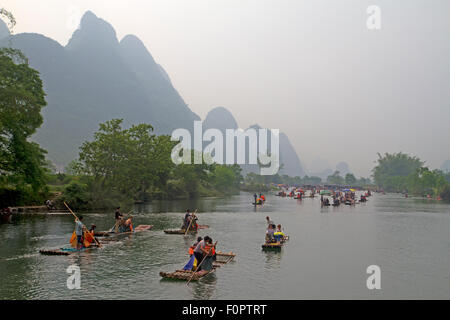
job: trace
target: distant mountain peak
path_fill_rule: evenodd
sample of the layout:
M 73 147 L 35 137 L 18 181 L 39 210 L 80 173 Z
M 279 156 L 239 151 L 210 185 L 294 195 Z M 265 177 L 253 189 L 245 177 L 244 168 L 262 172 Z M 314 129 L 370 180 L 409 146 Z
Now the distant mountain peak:
M 120 47 L 121 45 L 122 50 L 126 50 L 128 54 L 130 54 L 133 56 L 131 58 L 145 57 L 145 56 L 150 59 L 152 63 L 156 65 L 156 63 L 150 52 L 146 47 L 144 43 L 136 36 L 131 34 L 129 34 L 124 37 L 120 42 Z
M 212 128 L 221 130 L 232 129 L 237 129 L 238 125 L 234 117 L 230 111 L 220 105 L 219 107 L 216 107 L 209 111 L 206 117 L 203 122 L 203 126 L 206 130 Z
M 108 22 L 98 17 L 90 11 L 86 11 L 81 19 L 79 28 L 74 32 L 66 47 L 69 49 L 76 49 L 82 47 L 87 47 L 111 45 L 118 45 L 118 42 L 115 30 Z
M 145 46 L 141 40 L 136 36 L 132 34 L 128 34 L 119 42 L 122 44 L 131 44 L 137 46 L 146 48 L 145 47 Z

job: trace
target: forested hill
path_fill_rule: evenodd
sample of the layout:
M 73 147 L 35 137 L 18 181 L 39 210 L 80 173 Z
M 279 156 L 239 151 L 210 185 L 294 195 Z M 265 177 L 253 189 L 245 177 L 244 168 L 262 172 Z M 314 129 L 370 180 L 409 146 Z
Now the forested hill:
M 157 64 L 142 42 L 134 36 L 127 36 L 119 42 L 114 29 L 109 23 L 97 17 L 91 12 L 87 12 L 82 18 L 79 29 L 75 31 L 66 47 L 51 39 L 38 34 L 20 34 L 9 37 L 3 27 L 4 23 L 0 23 L 0 45 L 14 47 L 22 50 L 29 59 L 31 66 L 39 71 L 43 80 L 48 104 L 43 110 L 44 124 L 33 138 L 48 151 L 48 158 L 60 167 L 78 157 L 78 148 L 85 140 L 90 139 L 100 123 L 115 118 L 123 118 L 125 126 L 140 123 L 151 123 L 155 128 L 157 133 L 168 134 L 179 127 L 191 129 L 194 120 L 199 120 L 198 116 L 192 112 L 172 85 L 168 76 L 161 66 Z

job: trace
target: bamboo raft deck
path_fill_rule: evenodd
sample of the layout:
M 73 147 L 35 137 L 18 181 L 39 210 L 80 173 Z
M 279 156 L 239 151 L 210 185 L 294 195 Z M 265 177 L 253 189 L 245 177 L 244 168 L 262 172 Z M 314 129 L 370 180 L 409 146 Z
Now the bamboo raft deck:
M 217 251 L 216 254 L 216 261 L 213 262 L 213 267 L 215 268 L 219 268 L 224 265 L 234 260 L 236 254 L 232 252 L 226 253 L 221 251 Z
M 160 276 L 165 279 L 182 280 L 188 281 L 192 278 L 191 282 L 192 281 L 197 281 L 209 274 L 214 273 L 216 268 L 213 268 L 212 270 L 204 272 L 202 271 L 195 273 L 194 271 L 186 270 L 177 270 L 174 272 L 170 273 L 164 272 L 160 272 Z
M 265 250 L 281 250 L 282 246 L 283 248 L 283 243 L 278 242 L 276 243 L 266 243 L 262 245 L 262 249 Z
M 154 225 L 139 225 L 132 231 L 122 232 L 116 233 L 113 231 L 99 231 L 94 233 L 94 236 L 99 237 L 109 237 L 123 235 L 135 233 L 149 230 L 154 227 L 152 226 Z
M 99 247 L 96 245 L 92 245 L 91 247 L 78 250 L 74 248 L 70 248 L 50 249 L 42 249 L 39 251 L 42 255 L 57 256 L 68 256 L 76 253 L 83 252 L 84 252 L 91 249 L 96 249 Z
M 164 233 L 169 234 L 185 234 L 186 232 L 186 230 L 184 229 L 168 229 L 164 230 Z M 194 234 L 198 232 L 198 230 L 210 228 L 209 227 L 208 225 L 199 225 L 197 230 L 190 230 L 189 229 L 188 234 Z

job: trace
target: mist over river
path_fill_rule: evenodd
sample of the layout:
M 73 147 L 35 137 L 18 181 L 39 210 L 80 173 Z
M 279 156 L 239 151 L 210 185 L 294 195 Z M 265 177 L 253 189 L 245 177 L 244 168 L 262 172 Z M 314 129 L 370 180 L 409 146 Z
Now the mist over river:
M 228 198 L 207 198 L 185 201 L 155 201 L 148 205 L 135 207 L 134 225 L 149 224 L 155 226 L 149 231 L 121 237 L 119 241 L 106 245 L 102 248 L 66 256 L 45 256 L 38 254 L 41 248 L 57 248 L 67 245 L 74 228 L 73 217 L 69 214 L 23 217 L 10 224 L 0 224 L 0 299 L 450 299 L 450 203 L 410 198 L 406 199 L 396 194 L 374 195 L 365 203 L 354 206 L 320 207 L 320 198 L 296 200 L 268 195 L 265 206 L 254 208 L 252 194 L 243 193 Z M 237 253 L 235 261 L 219 268 L 216 272 L 186 287 L 186 282 L 162 280 L 159 271 L 171 272 L 182 268 L 188 259 L 188 248 L 195 240 L 196 236 L 169 235 L 164 233 L 164 229 L 180 227 L 186 208 L 198 210 L 199 224 L 210 225 L 209 229 L 199 230 L 199 236 L 210 235 L 218 244 L 218 250 Z M 261 250 L 266 228 L 266 215 L 282 226 L 290 238 L 281 252 L 265 252 Z M 84 213 L 84 222 L 88 227 L 93 223 L 97 225 L 97 230 L 108 230 L 114 223 L 114 212 L 102 213 Z M 369 275 L 366 271 L 371 264 L 381 268 L 381 290 L 369 290 L 365 284 Z M 65 270 L 71 265 L 78 265 L 81 270 L 81 290 L 69 290 L 66 285 L 69 275 Z

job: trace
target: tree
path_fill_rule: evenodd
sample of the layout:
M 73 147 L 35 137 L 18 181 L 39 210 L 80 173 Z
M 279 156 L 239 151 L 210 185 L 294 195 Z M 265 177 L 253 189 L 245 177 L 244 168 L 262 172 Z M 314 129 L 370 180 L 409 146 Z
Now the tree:
M 417 195 L 424 195 L 428 194 L 438 196 L 443 192 L 448 184 L 442 171 L 436 170 L 431 171 L 426 167 L 422 167 L 417 170 L 413 173 L 408 176 L 406 181 L 407 183 L 407 191 Z
M 41 110 L 46 104 L 42 82 L 37 71 L 29 67 L 27 62 L 19 51 L 3 47 L 0 51 L 0 170 L 1 183 L 12 185 L 19 189 L 26 189 L 29 185 L 35 193 L 44 188 L 46 181 L 46 168 L 45 151 L 37 144 L 28 140 L 42 124 L 43 120 Z
M 166 184 L 174 165 L 170 157 L 171 151 L 175 143 L 167 136 L 157 136 L 152 134 L 153 126 L 146 124 L 135 125 L 128 129 L 122 129 L 122 119 L 114 119 L 101 124 L 98 132 L 94 133 L 94 141 L 84 142 L 80 149 L 79 164 L 75 165 L 76 169 L 94 178 L 93 188 L 95 193 L 102 197 L 106 196 L 110 197 L 115 196 L 122 198 L 138 197 L 139 198 L 146 197 L 152 188 L 163 188 Z
M 386 153 L 383 157 L 380 153 L 378 156 L 377 164 L 372 170 L 375 183 L 387 191 L 402 191 L 406 186 L 406 180 L 409 175 L 415 172 L 422 167 L 424 163 L 418 158 L 409 156 L 401 152 L 394 154 Z
M 340 172 L 336 170 L 333 174 L 327 177 L 327 182 L 331 184 L 338 185 L 343 185 L 345 181 L 343 180 L 345 179 L 340 176 Z
M 347 173 L 345 177 L 345 184 L 347 185 L 351 185 L 349 186 L 355 185 L 356 181 L 357 181 L 356 177 L 352 174 L 351 173 Z

